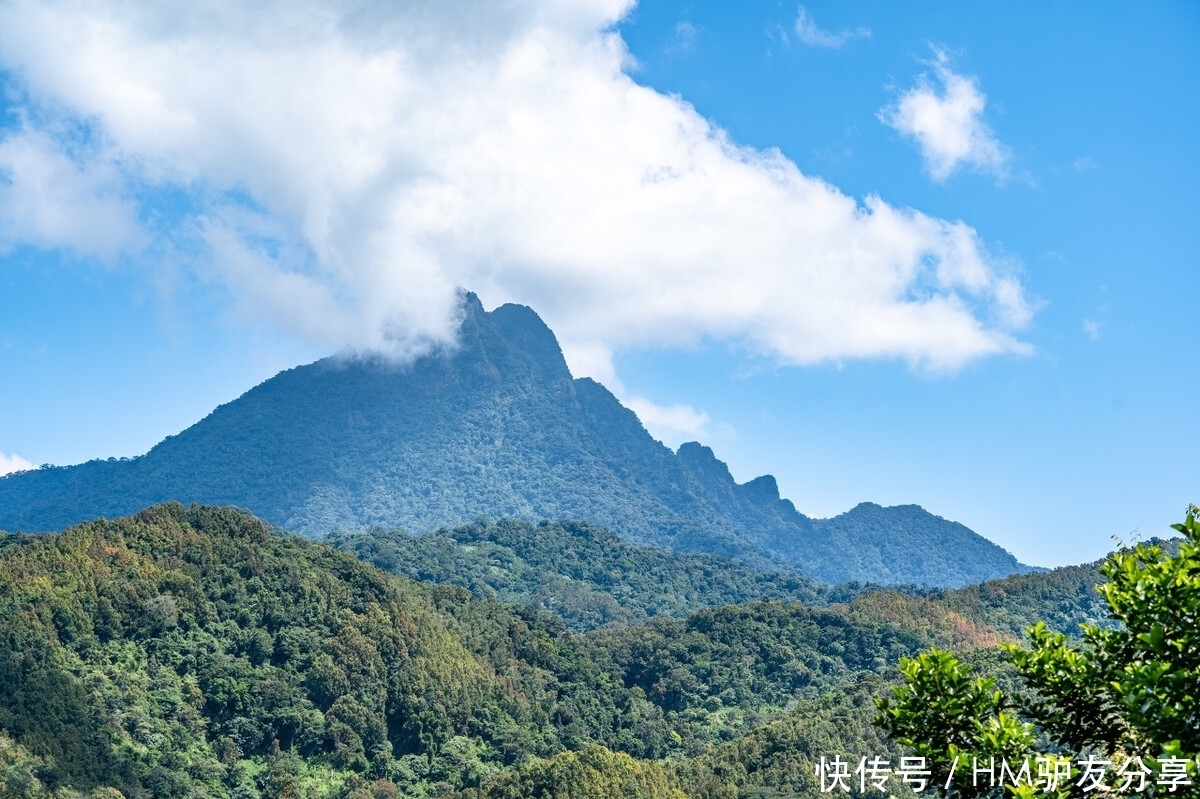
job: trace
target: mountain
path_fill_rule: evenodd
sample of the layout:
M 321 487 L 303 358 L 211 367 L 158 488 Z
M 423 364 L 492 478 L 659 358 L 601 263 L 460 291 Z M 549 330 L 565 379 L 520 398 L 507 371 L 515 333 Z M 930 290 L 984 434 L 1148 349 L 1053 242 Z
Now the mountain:
M 0 529 L 46 531 L 100 516 L 115 517 L 166 500 L 240 506 L 283 528 L 312 537 L 334 532 L 399 527 L 419 533 L 471 521 L 481 515 L 529 520 L 576 518 L 603 526 L 634 542 L 731 557 L 763 570 L 788 570 L 831 583 L 846 581 L 962 585 L 1023 571 L 1013 556 L 967 529 L 911 505 L 896 509 L 864 504 L 835 519 L 811 520 L 780 496 L 774 477 L 764 476 L 739 485 L 709 448 L 692 442 L 673 452 L 650 436 L 632 412 L 595 380 L 572 378 L 553 333 L 529 307 L 505 304 L 488 314 L 474 295 L 467 294 L 457 347 L 400 367 L 384 360 L 330 358 L 280 373 L 139 457 L 41 469 L 0 478 Z

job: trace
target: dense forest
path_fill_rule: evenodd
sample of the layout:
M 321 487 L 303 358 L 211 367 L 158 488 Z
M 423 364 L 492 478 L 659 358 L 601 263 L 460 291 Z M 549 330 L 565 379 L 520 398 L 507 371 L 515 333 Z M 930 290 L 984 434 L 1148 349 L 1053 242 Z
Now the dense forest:
M 813 757 L 826 752 L 897 752 L 872 725 L 873 702 L 896 677 L 896 660 L 931 646 L 954 647 L 986 671 L 1003 673 L 991 645 L 1014 638 L 1004 621 L 1059 605 L 1089 579 L 1083 570 L 1059 570 L 956 591 L 834 591 L 785 574 L 740 586 L 739 563 L 618 546 L 605 531 L 573 523 L 481 523 L 433 536 L 425 549 L 387 549 L 405 540 L 386 536 L 334 539 L 339 546 L 367 554 L 393 570 L 441 580 L 462 570 L 471 586 L 425 583 L 383 571 L 327 545 L 287 536 L 240 510 L 167 503 L 128 517 L 79 525 L 60 534 L 0 536 L 0 781 L 8 795 L 164 797 L 599 796 L 810 796 Z M 600 619 L 568 606 L 570 624 L 536 598 L 563 578 L 610 597 L 620 613 Z M 609 785 L 605 794 L 562 794 L 564 784 Z M 778 598 L 739 602 L 759 587 Z M 481 568 L 497 559 L 506 564 L 501 578 Z M 612 546 L 607 560 L 590 556 Z
M 524 605 L 555 613 L 575 632 L 617 624 L 629 624 L 660 616 L 683 617 L 698 609 L 766 598 L 823 606 L 832 597 L 848 598 L 863 589 L 846 585 L 835 591 L 823 584 L 794 574 L 759 572 L 739 562 L 716 555 L 672 552 L 656 547 L 634 545 L 607 530 L 582 522 L 544 522 L 534 525 L 520 520 L 480 521 L 419 536 L 408 535 L 401 530 L 375 530 L 358 535 L 334 534 L 326 542 L 386 571 L 424 582 L 460 585 L 477 597 Z
M 1042 620 L 1052 629 L 1075 635 L 1081 623 L 1103 623 L 1108 609 L 1094 587 L 1101 581 L 1098 563 L 1021 574 L 955 589 L 931 589 L 920 586 L 885 587 L 854 582 L 831 586 L 789 573 L 756 571 L 737 561 L 714 555 L 671 552 L 657 547 L 633 545 L 605 529 L 584 522 L 544 521 L 535 525 L 520 520 L 481 520 L 417 537 L 396 529 L 327 536 L 326 542 L 388 572 L 424 582 L 459 585 L 477 597 L 528 606 L 552 612 L 576 632 L 664 617 L 681 618 L 701 609 L 767 598 L 817 607 L 845 603 L 870 593 L 852 606 L 851 612 L 869 621 L 902 621 L 908 629 L 921 629 L 932 624 L 986 627 L 994 637 L 1020 638 L 1028 627 Z

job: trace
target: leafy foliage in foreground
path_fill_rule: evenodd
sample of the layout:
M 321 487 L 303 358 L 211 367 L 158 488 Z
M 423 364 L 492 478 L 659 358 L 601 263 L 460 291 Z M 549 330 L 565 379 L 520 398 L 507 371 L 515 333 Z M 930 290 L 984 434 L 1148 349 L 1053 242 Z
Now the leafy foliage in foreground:
M 936 650 L 900 662 L 905 681 L 895 689 L 893 698 L 880 700 L 878 723 L 894 738 L 933 760 L 940 777 L 957 756 L 1020 760 L 1032 751 L 1097 756 L 1108 764 L 1107 783 L 1118 763 L 1127 766 L 1133 756 L 1141 757 L 1161 775 L 1165 758 L 1184 771 L 1185 784 L 1169 788 L 1175 796 L 1200 796 L 1200 575 L 1200 510 L 1191 505 L 1184 523 L 1172 526 L 1185 536 L 1172 555 L 1156 544 L 1141 544 L 1110 556 L 1099 570 L 1109 580 L 1099 587 L 1115 626 L 1085 625 L 1078 644 L 1038 623 L 1029 630 L 1030 648 L 1008 645 L 1007 653 L 1028 690 L 1014 695 L 999 689 L 990 678 L 976 678 L 950 653 Z M 1069 781 L 1059 789 L 1059 795 L 1088 793 L 1086 783 Z M 1166 792 L 1153 781 L 1134 793 L 1157 796 Z M 982 795 L 985 788 L 963 788 L 964 795 Z M 1031 795 L 1035 789 L 1027 784 L 1014 792 Z

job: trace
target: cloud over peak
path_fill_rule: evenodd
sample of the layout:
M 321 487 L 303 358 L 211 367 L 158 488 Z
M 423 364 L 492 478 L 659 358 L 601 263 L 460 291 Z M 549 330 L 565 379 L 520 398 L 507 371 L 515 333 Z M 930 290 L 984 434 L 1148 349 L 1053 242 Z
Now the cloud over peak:
M 1015 335 L 1030 313 L 1019 282 L 968 227 L 869 197 L 860 202 L 800 170 L 777 151 L 741 147 L 682 100 L 637 84 L 625 73 L 631 56 L 612 26 L 629 8 L 617 0 L 474 2 L 247 4 L 216 0 L 185 13 L 133 2 L 15 2 L 0 6 L 0 64 L 44 112 L 30 130 L 0 133 L 0 170 L 24 174 L 67 153 L 54 125 L 87 119 L 107 146 L 74 158 L 72 192 L 61 196 L 38 189 L 33 179 L 0 182 L 0 235 L 10 243 L 21 236 L 13 210 L 36 200 L 42 219 L 95 204 L 137 228 L 91 249 L 121 248 L 148 272 L 160 268 L 130 243 L 150 238 L 184 259 L 199 281 L 225 288 L 244 318 L 321 346 L 411 354 L 454 338 L 459 287 L 475 290 L 490 306 L 511 300 L 534 306 L 560 336 L 576 373 L 603 375 L 617 350 L 732 339 L 789 364 L 860 358 L 900 358 L 925 368 L 952 369 L 981 356 L 1027 350 Z M 166 189 L 185 197 L 169 220 L 141 199 Z M 48 248 L 72 246 L 71 235 L 46 235 L 30 243 Z

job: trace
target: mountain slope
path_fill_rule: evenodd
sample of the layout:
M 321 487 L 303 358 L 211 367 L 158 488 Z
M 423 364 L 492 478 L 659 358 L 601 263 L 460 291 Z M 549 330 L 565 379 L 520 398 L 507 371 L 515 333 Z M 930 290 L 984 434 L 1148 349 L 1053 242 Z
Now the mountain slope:
M 258 796 L 248 758 L 293 781 L 304 772 L 319 781 L 406 757 L 432 764 L 430 738 L 461 736 L 492 748 L 486 758 L 500 766 L 497 751 L 514 741 L 547 755 L 561 748 L 544 722 L 545 713 L 501 682 L 448 631 L 421 590 L 328 549 L 277 536 L 256 518 L 228 509 L 164 504 L 123 519 L 86 524 L 50 536 L 0 537 L 0 736 L 9 735 L 42 761 L 38 777 L 50 787 L 114 785 L 128 796 Z M 259 788 L 277 775 L 261 773 Z
M 832 589 L 801 576 L 756 571 L 741 563 L 709 554 L 673 552 L 656 547 L 635 546 L 608 531 L 582 522 L 543 522 L 535 526 L 523 521 L 503 520 L 497 523 L 480 521 L 415 537 L 399 530 L 330 536 L 326 542 L 386 571 L 424 582 L 456 585 L 471 590 L 475 596 L 525 605 L 558 615 L 571 630 L 578 632 L 611 625 L 636 623 L 657 616 L 682 617 L 703 608 L 767 598 L 823 606 Z
M 383 361 L 327 359 L 280 373 L 139 458 L 42 469 L 0 478 L 0 530 L 52 530 L 99 516 L 114 517 L 166 500 L 238 505 L 283 528 L 313 537 L 332 532 L 398 527 L 419 533 L 472 520 L 481 514 L 529 520 L 573 518 L 602 525 L 635 542 L 737 558 L 757 568 L 804 573 L 829 583 L 848 580 L 959 585 L 1022 571 L 1014 557 L 971 532 L 915 508 L 859 510 L 833 520 L 811 521 L 782 498 L 769 475 L 740 485 L 708 448 L 688 443 L 676 454 L 650 437 L 632 412 L 596 381 L 572 378 L 553 334 L 530 308 L 507 304 L 488 314 L 473 295 L 466 295 L 459 344 L 453 351 L 425 357 L 404 368 Z

